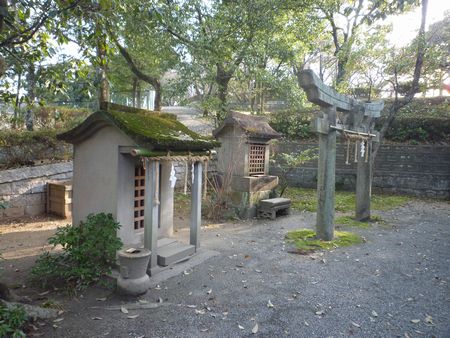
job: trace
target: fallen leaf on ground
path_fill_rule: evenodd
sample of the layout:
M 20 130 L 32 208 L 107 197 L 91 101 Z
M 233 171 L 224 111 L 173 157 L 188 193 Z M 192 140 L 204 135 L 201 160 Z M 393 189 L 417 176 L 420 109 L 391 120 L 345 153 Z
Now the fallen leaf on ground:
M 37 294 L 40 296 L 42 296 L 47 295 L 50 291 L 46 291 L 44 292 Z
M 255 272 L 260 273 L 262 273 L 262 271 L 258 269 L 255 269 Z
M 187 305 L 188 308 L 195 308 L 198 306 L 194 305 Z
M 205 310 L 203 309 L 201 310 L 197 310 L 196 308 L 195 313 L 201 315 L 205 314 Z
M 130 315 L 126 317 L 129 319 L 134 319 L 138 317 L 140 315 L 138 314 L 134 315 Z
M 149 301 L 145 300 L 140 299 L 139 301 L 138 299 L 139 303 L 143 304 L 147 304 L 148 302 Z
M 371 314 L 373 317 L 378 317 L 378 315 L 376 311 L 372 311 Z
M 104 318 L 100 317 L 92 317 L 92 320 L 101 320 Z
M 206 328 L 202 329 L 200 329 L 200 332 L 205 332 L 209 330 Z
M 252 329 L 252 333 L 255 334 L 258 332 L 259 328 L 257 322 L 254 327 Z
M 358 328 L 359 328 L 361 327 L 362 326 L 354 322 L 352 322 L 352 325 Z
M 244 330 L 244 327 L 238 324 L 239 329 Z
M 124 307 L 121 307 L 120 309 L 122 313 L 126 314 L 130 312 Z
M 419 323 L 420 321 L 420 319 L 412 319 L 411 322 L 415 324 Z
M 323 315 L 324 313 L 324 311 L 322 310 L 318 310 L 320 311 L 316 311 L 315 314 L 318 315 Z
M 212 289 L 209 289 L 207 292 L 207 294 L 211 294 L 212 293 Z
M 270 300 L 268 300 L 267 307 L 270 308 L 274 308 L 274 306 Z
M 425 322 L 429 324 L 434 325 L 432 316 L 431 316 L 427 314 L 426 313 Z
M 105 297 L 103 298 L 96 298 L 96 301 L 106 301 L 107 298 Z
M 52 321 L 55 322 L 53 323 L 60 322 L 65 319 L 61 317 L 62 318 L 58 318 Z

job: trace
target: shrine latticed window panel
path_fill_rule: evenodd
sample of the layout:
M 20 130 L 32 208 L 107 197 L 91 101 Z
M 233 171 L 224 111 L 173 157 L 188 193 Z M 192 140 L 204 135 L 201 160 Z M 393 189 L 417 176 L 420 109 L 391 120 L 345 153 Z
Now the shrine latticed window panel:
M 144 209 L 145 187 L 145 168 L 141 166 L 137 166 L 139 167 L 135 167 L 134 190 L 134 230 L 144 229 Z
M 249 149 L 249 175 L 264 175 L 265 173 L 265 161 L 266 145 L 256 144 L 250 144 Z

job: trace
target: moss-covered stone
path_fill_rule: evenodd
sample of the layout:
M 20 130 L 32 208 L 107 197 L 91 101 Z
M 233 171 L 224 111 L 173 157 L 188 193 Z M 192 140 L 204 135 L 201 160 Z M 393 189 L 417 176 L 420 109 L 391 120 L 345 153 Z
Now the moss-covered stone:
M 348 246 L 361 243 L 363 242 L 362 238 L 358 235 L 350 232 L 342 231 L 335 231 L 335 239 L 331 241 L 325 241 L 321 240 L 316 237 L 316 231 L 309 229 L 301 229 L 288 232 L 286 236 L 286 240 L 290 243 L 294 244 L 297 250 L 296 253 L 305 254 L 313 252 L 319 250 L 328 250 L 340 247 Z

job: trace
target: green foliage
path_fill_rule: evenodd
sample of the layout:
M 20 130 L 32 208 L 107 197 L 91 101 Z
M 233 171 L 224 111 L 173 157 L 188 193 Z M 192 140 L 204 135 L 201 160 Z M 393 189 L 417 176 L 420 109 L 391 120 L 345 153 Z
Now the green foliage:
M 361 243 L 363 242 L 362 238 L 358 235 L 350 232 L 340 231 L 334 231 L 335 239 L 329 241 L 325 241 L 317 239 L 315 231 L 308 229 L 301 229 L 288 232 L 285 238 L 289 242 L 294 244 L 297 249 L 297 253 L 305 254 L 313 252 L 319 250 L 329 250 L 334 249 L 338 247 L 343 247 Z
M 70 287 L 77 289 L 82 289 L 99 280 L 99 278 L 111 271 L 111 267 L 115 264 L 116 255 L 116 251 L 120 249 L 122 245 L 121 241 L 117 236 L 117 231 L 120 227 L 120 224 L 116 222 L 110 214 L 99 213 L 89 215 L 86 221 L 77 226 L 59 227 L 54 235 L 47 241 L 55 247 L 62 246 L 62 252 L 52 254 L 47 252 L 39 257 L 32 271 L 33 276 L 44 285 L 50 282 L 63 282 Z
M 26 337 L 26 336 L 22 329 L 25 324 L 27 320 L 27 316 L 25 310 L 20 306 L 16 306 L 9 308 L 3 305 L 0 305 L 0 337 L 14 337 L 12 338 Z
M 450 100 L 445 97 L 436 97 L 434 98 L 416 98 L 408 105 L 402 108 L 398 113 L 397 117 L 392 123 L 386 134 L 386 140 L 397 142 L 418 143 L 423 143 L 430 142 L 434 143 L 445 142 L 450 142 Z M 382 114 L 382 117 L 376 121 L 376 129 L 380 129 L 386 118 Z M 387 101 L 384 113 L 392 106 L 392 101 Z
M 283 134 L 283 136 L 289 139 L 306 139 L 315 138 L 315 134 L 310 130 L 310 123 L 311 119 L 314 115 L 315 109 L 308 108 L 304 108 L 301 110 L 286 110 L 270 114 L 270 125 L 277 131 Z
M 65 160 L 71 157 L 71 149 L 66 145 L 56 139 L 56 130 L 21 131 L 3 130 L 0 133 L 0 147 L 2 150 L 3 157 L 0 166 L 3 169 L 32 164 L 36 160 L 50 159 L 57 160 Z
M 70 129 L 74 127 L 80 123 L 92 113 L 92 110 L 87 108 L 77 108 L 62 106 L 40 106 L 34 108 L 35 124 L 36 128 L 54 128 L 61 132 Z

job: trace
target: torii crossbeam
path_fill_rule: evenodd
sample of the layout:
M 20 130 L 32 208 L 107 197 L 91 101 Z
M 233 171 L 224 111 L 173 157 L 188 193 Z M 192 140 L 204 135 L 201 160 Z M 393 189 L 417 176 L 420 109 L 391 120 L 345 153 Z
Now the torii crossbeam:
M 364 135 L 368 139 L 367 144 L 377 139 L 377 133 L 371 131 L 375 118 L 379 117 L 384 105 L 383 101 L 365 103 L 338 93 L 332 88 L 326 85 L 316 76 L 312 70 L 303 70 L 300 75 L 300 85 L 305 91 L 309 101 L 321 106 L 321 116 L 313 120 L 311 124 L 312 131 L 319 133 L 319 152 L 317 186 L 318 198 L 318 207 L 316 223 L 316 230 L 318 238 L 325 240 L 332 240 L 334 236 L 334 211 L 336 146 L 336 131 L 343 131 Z M 365 220 L 370 218 L 371 172 L 371 160 L 364 161 L 362 151 L 358 151 L 358 158 L 356 192 L 356 219 Z M 336 115 L 337 111 L 343 112 L 344 116 L 343 120 L 338 125 Z

